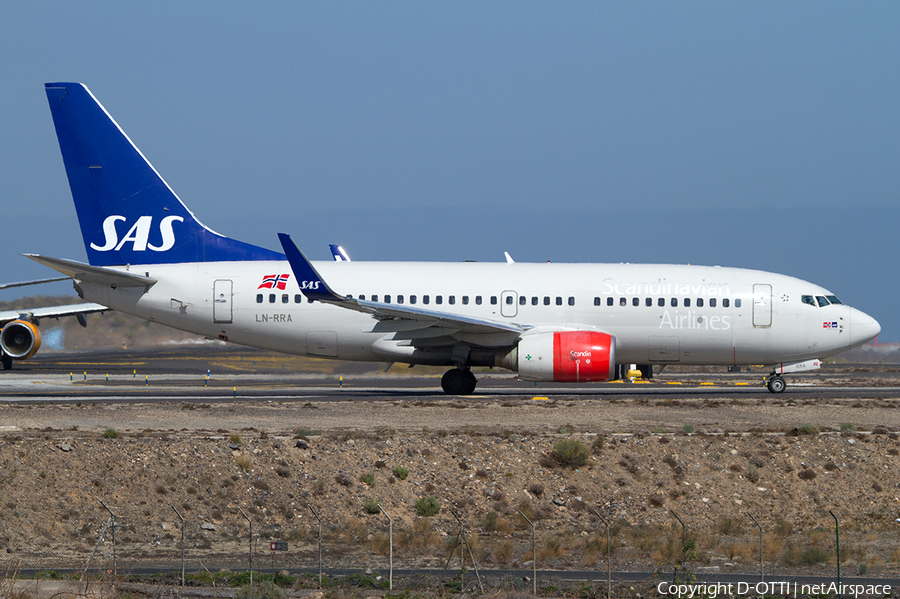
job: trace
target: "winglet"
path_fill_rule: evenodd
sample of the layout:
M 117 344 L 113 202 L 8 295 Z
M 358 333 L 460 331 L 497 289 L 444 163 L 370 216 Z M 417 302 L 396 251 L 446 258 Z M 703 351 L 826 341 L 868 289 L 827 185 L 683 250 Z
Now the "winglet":
M 334 244 L 330 244 L 329 246 L 333 256 L 334 260 L 338 262 L 349 262 L 351 261 L 348 254 L 346 252 L 340 245 Z
M 328 286 L 289 235 L 279 232 L 278 236 L 300 289 L 309 299 L 332 303 L 347 301 L 345 297 L 337 294 Z

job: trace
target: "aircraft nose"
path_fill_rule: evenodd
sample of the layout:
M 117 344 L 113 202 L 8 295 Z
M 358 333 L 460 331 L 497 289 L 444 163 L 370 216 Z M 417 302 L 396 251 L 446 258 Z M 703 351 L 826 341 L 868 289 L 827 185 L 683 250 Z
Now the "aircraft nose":
M 881 331 L 881 326 L 874 318 L 863 312 L 855 308 L 851 308 L 851 332 L 850 347 L 855 347 L 861 345 L 870 341 L 879 335 Z

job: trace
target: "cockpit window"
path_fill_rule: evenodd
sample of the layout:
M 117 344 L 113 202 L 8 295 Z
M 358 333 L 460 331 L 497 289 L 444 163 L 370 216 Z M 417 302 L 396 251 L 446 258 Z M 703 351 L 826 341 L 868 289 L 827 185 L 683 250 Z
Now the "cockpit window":
M 827 299 L 823 296 L 816 296 L 816 298 L 819 307 L 823 307 L 829 305 L 829 303 Z
M 842 303 L 836 296 L 832 295 L 825 296 L 831 304 L 835 304 L 842 305 Z
M 816 303 L 811 295 L 802 295 L 801 297 L 801 301 L 803 304 L 807 304 L 812 306 L 815 307 Z

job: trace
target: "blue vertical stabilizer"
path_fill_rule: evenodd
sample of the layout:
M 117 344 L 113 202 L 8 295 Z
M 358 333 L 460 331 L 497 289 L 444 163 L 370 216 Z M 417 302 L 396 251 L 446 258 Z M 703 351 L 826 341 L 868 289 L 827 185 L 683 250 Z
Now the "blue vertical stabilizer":
M 84 241 L 89 263 L 96 266 L 254 260 L 284 260 L 283 254 L 225 237 L 209 229 L 199 222 L 88 89 L 81 83 L 46 83 L 45 87 Z

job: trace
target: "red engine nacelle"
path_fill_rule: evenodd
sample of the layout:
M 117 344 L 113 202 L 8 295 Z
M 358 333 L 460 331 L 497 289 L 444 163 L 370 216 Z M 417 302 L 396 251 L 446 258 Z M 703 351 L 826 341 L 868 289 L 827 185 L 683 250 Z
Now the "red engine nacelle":
M 611 380 L 615 374 L 615 338 L 609 334 L 592 331 L 563 331 L 527 335 L 520 340 L 517 349 L 506 356 L 501 365 L 518 371 L 520 379 L 534 381 L 580 382 L 595 382 Z
M 15 320 L 6 324 L 0 332 L 0 348 L 2 348 L 3 352 L 15 359 L 26 359 L 31 357 L 37 352 L 41 345 L 41 336 L 39 328 L 34 324 L 30 322 L 22 320 Z

